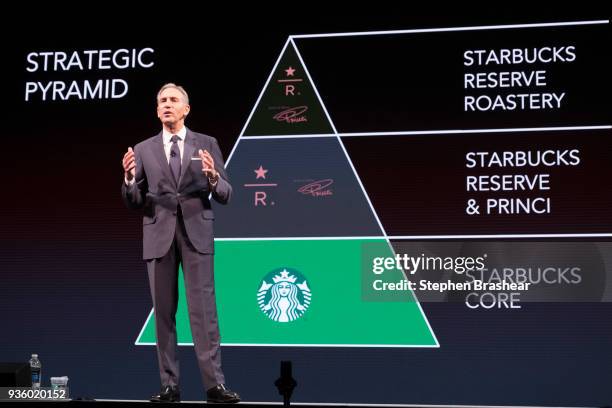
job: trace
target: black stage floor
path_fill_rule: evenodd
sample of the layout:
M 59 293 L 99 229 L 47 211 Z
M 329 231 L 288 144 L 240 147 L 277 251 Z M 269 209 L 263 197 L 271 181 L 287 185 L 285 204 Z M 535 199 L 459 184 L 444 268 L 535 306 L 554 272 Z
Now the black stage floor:
M 61 406 L 67 406 L 72 408 L 96 406 L 106 408 L 116 407 L 139 408 L 158 408 L 176 405 L 191 407 L 206 405 L 217 407 L 237 407 L 241 406 L 247 408 L 278 408 L 283 406 L 282 402 L 241 402 L 237 404 L 208 404 L 204 401 L 183 401 L 179 403 L 154 403 L 144 400 L 117 400 L 101 399 L 99 400 L 42 401 L 23 400 L 25 401 L 0 401 L 0 406 L 13 405 L 17 404 L 22 407 L 24 403 L 33 403 L 38 407 L 47 406 L 57 408 Z M 323 407 L 344 408 L 443 408 L 570 408 L 568 407 L 546 407 L 524 406 L 494 406 L 472 405 L 434 405 L 412 404 L 366 404 L 344 403 L 315 403 L 295 402 L 290 405 L 301 408 L 319 408 Z

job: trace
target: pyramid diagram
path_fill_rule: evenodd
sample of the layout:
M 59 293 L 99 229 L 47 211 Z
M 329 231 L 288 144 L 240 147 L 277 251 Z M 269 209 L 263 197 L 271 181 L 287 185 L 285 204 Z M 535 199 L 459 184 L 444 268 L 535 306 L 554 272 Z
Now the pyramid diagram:
M 378 298 L 368 287 L 368 260 L 373 256 L 394 257 L 393 249 L 293 40 L 289 37 L 226 162 L 226 167 L 234 190 L 230 205 L 224 206 L 213 203 L 215 216 L 215 284 L 222 344 L 251 346 L 360 347 L 439 347 L 438 342 L 417 299 L 412 292 Z M 176 320 L 179 345 L 192 345 L 182 272 L 179 271 L 179 303 Z M 151 311 L 136 340 L 137 345 L 155 345 L 155 322 Z M 402 270 L 385 275 L 385 280 L 398 281 L 404 277 Z

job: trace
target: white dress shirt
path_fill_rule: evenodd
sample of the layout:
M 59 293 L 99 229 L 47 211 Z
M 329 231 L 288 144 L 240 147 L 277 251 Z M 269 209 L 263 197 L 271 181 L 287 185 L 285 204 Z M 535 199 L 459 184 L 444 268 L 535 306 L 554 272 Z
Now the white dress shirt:
M 173 143 L 171 139 L 173 135 L 177 135 L 179 140 L 177 142 L 179 149 L 180 158 L 182 163 L 183 152 L 184 150 L 184 145 L 186 134 L 186 128 L 184 125 L 178 132 L 174 133 L 169 133 L 164 127 L 162 133 L 163 143 L 165 154 L 169 165 L 171 148 Z M 129 181 L 126 179 L 124 180 L 126 185 L 132 185 L 135 181 L 134 177 L 133 179 Z
M 164 127 L 162 136 L 163 140 L 164 150 L 169 164 L 170 154 L 173 142 L 171 140 L 172 136 L 176 134 L 179 140 L 177 142 L 179 148 L 181 163 L 182 161 L 183 153 L 184 149 L 184 145 L 186 134 L 186 128 L 183 126 L 181 130 L 175 133 L 169 133 Z

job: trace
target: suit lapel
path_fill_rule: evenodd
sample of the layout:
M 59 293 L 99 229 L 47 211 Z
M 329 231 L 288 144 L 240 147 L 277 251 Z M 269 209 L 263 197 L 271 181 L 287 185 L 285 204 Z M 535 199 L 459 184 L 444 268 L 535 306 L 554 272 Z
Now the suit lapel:
M 163 132 L 160 132 L 154 140 L 153 149 L 153 153 L 156 158 L 159 162 L 161 171 L 165 177 L 165 178 L 169 180 L 176 189 L 176 183 L 171 173 L 169 165 L 165 152 L 163 144 Z
M 179 181 L 179 188 L 185 177 L 187 169 L 188 169 L 191 163 L 191 158 L 194 154 L 196 148 L 196 144 L 195 137 L 191 131 L 187 129 L 183 151 L 183 154 L 181 168 L 181 175 Z

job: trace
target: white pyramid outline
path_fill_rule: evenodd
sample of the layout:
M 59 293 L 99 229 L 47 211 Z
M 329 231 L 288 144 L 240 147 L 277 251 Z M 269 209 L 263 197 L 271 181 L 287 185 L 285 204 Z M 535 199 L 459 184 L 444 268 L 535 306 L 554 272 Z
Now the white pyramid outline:
M 335 37 L 388 35 L 421 33 L 444 32 L 473 31 L 488 30 L 498 30 L 524 28 L 558 27 L 567 26 L 592 25 L 603 24 L 607 24 L 611 21 L 607 19 L 601 19 L 599 20 L 586 20 L 570 21 L 552 22 L 538 23 L 516 24 L 489 25 L 479 26 L 469 26 L 451 27 L 433 28 L 390 30 L 371 31 L 353 32 L 327 33 L 291 35 L 290 38 L 328 38 Z
M 242 129 L 240 134 L 229 155 L 226 164 L 227 166 L 246 129 L 287 47 L 290 42 L 298 55 L 306 71 L 307 69 L 295 44 L 293 39 L 324 38 L 356 36 L 367 36 L 422 33 L 512 29 L 529 28 L 609 24 L 609 19 L 591 20 L 539 23 L 452 27 L 416 29 L 334 33 L 290 35 L 285 43 L 267 80 Z M 259 136 L 249 136 L 248 139 L 293 138 L 334 137 L 339 138 L 344 137 L 395 136 L 403 136 L 437 134 L 507 133 L 514 132 L 534 132 L 568 130 L 599 130 L 612 129 L 612 125 L 601 125 L 511 128 L 467 129 L 426 130 L 415 130 L 379 132 L 361 132 L 341 133 L 337 132 L 321 99 L 314 83 L 307 72 L 311 83 L 327 116 L 334 130 L 334 134 L 289 135 Z M 612 233 L 572 233 L 550 234 L 476 234 L 454 235 L 400 235 L 388 236 L 383 228 L 387 242 L 391 239 L 418 239 L 422 240 L 441 239 L 488 239 L 541 238 L 612 237 Z M 247 240 L 336 239 L 358 239 L 379 238 L 366 236 L 360 237 L 320 237 L 298 238 L 294 237 L 274 238 L 265 237 L 257 238 L 217 238 L 216 241 Z M 140 338 L 152 314 L 152 309 L 137 338 Z M 156 343 L 140 343 L 136 340 L 136 345 L 153 345 Z M 431 333 L 439 346 L 435 333 L 430 329 Z M 361 181 L 353 168 L 355 174 L 361 186 Z M 179 343 L 179 345 L 192 345 L 192 343 Z M 369 203 L 369 197 L 361 187 Z M 377 220 L 378 216 L 371 206 Z M 423 314 L 428 325 L 429 323 L 425 315 Z M 347 160 L 352 164 L 347 154 Z
M 254 137 L 244 137 L 244 133 L 270 82 L 289 44 L 291 45 L 296 53 L 328 121 L 334 132 L 333 134 L 317 135 L 306 135 L 312 137 L 335 137 L 337 140 L 348 162 L 377 223 L 382 234 L 381 236 L 372 236 L 367 238 L 379 239 L 384 238 L 395 257 L 395 251 L 377 214 L 373 207 L 370 199 L 340 138 L 333 122 L 320 95 L 303 59 L 291 36 L 290 35 L 285 43 L 274 66 L 271 71 L 242 129 L 240 134 L 231 151 L 225 164 L 228 165 L 239 143 L 242 138 L 252 139 Z M 404 348 L 408 347 L 413 348 L 439 348 L 440 346 L 437 338 L 414 292 L 410 292 L 432 337 L 436 345 L 418 345 L 414 344 L 408 345 L 353 344 L 286 344 L 220 343 L 224 346 L 261 346 L 284 347 L 379 347 Z M 152 308 L 140 331 L 134 345 L 153 345 L 157 344 L 153 342 L 140 342 L 139 340 L 143 334 L 146 327 L 149 322 L 153 317 L 153 310 Z M 178 346 L 193 346 L 193 342 L 183 343 L 179 342 Z M 324 237 L 327 239 L 341 239 L 345 237 Z M 346 237 L 352 239 L 361 239 L 366 237 Z M 269 238 L 272 240 L 284 240 L 284 238 Z M 309 237 L 308 239 L 317 239 L 320 237 Z M 241 240 L 241 238 L 233 238 L 229 240 Z M 292 237 L 292 239 L 305 239 Z
M 340 144 L 368 203 L 391 250 L 395 253 L 389 239 L 432 239 L 511 238 L 559 238 L 582 237 L 611 237 L 612 233 L 548 234 L 491 234 L 469 235 L 432 235 L 388 236 L 375 211 L 349 156 L 342 142 L 341 137 L 380 136 L 402 136 L 434 134 L 493 133 L 544 131 L 567 130 L 592 130 L 611 129 L 612 125 L 596 126 L 571 126 L 549 127 L 511 128 L 431 130 L 419 131 L 365 132 L 338 133 L 323 102 L 293 39 L 308 38 L 323 38 L 349 36 L 362 36 L 442 32 L 508 29 L 586 25 L 597 24 L 609 24 L 611 20 L 588 20 L 582 21 L 543 23 L 477 26 L 381 31 L 295 35 L 289 36 L 282 49 L 277 60 L 244 125 L 239 136 L 228 157 L 225 165 L 229 163 L 268 85 L 289 43 L 292 45 L 302 64 L 320 103 L 335 133 L 333 134 L 287 135 L 261 136 L 249 136 L 248 139 L 336 137 Z M 436 343 L 435 347 L 439 347 L 439 342 L 415 294 L 411 292 Z M 152 308 L 137 337 L 135 345 L 156 345 L 149 342 L 139 342 L 147 324 L 154 314 Z M 353 239 L 376 238 L 381 237 L 310 237 L 306 239 Z M 248 240 L 296 240 L 305 238 L 287 237 L 285 238 L 244 238 Z M 226 238 L 214 240 L 244 240 L 241 238 Z M 408 347 L 404 345 L 395 346 L 391 345 L 384 346 L 380 345 L 376 347 Z M 193 345 L 193 343 L 179 343 L 179 345 Z M 270 346 L 284 346 L 279 343 Z M 286 346 L 301 346 L 295 344 Z M 314 347 L 317 345 L 302 345 Z M 343 345 L 333 345 L 339 347 Z

